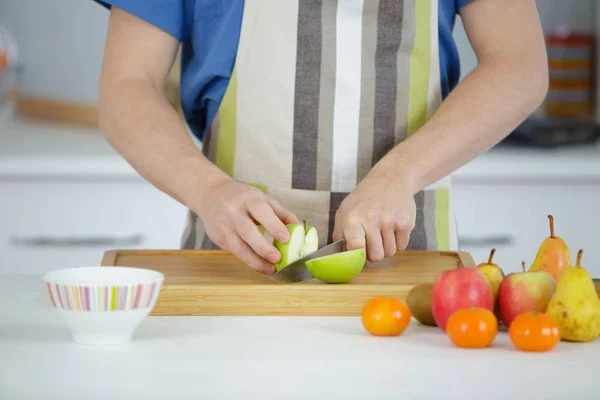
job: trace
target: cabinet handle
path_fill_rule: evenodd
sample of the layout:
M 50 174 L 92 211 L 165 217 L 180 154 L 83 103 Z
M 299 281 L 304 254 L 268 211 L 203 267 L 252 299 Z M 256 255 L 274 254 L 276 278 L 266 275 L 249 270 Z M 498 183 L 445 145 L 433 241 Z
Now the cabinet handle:
M 490 235 L 492 236 L 474 237 L 459 237 L 459 246 L 485 247 L 496 246 L 501 246 L 510 245 L 514 243 L 514 237 L 510 235 Z
M 133 235 L 123 236 L 69 236 L 65 237 L 45 236 L 12 236 L 10 241 L 13 245 L 23 247 L 77 247 L 100 246 L 131 246 L 140 244 L 145 240 L 142 234 L 134 234 Z

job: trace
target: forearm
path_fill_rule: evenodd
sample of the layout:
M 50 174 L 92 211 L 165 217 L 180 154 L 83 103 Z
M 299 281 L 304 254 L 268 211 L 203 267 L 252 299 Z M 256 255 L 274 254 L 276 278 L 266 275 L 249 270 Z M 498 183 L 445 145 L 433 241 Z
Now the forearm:
M 108 142 L 145 178 L 160 190 L 193 209 L 197 207 L 200 195 L 221 179 L 227 179 L 226 175 L 204 157 L 195 145 L 175 111 L 158 90 L 143 78 L 123 78 L 101 84 L 99 119 L 101 129 Z
M 479 61 L 478 66 L 452 91 L 432 117 L 417 132 L 401 143 L 384 158 L 376 169 L 408 186 L 415 192 L 420 190 L 446 176 L 492 147 L 506 136 L 534 111 L 542 102 L 546 94 L 548 85 L 548 67 L 543 32 L 534 0 L 474 0 L 460 10 L 467 35 Z
M 391 151 L 388 158 L 384 163 L 393 163 L 416 192 L 446 176 L 488 150 L 504 138 L 537 108 L 541 104 L 547 89 L 547 77 L 545 62 L 528 63 L 528 59 L 499 59 L 484 60 L 455 88 L 428 122 L 418 131 Z

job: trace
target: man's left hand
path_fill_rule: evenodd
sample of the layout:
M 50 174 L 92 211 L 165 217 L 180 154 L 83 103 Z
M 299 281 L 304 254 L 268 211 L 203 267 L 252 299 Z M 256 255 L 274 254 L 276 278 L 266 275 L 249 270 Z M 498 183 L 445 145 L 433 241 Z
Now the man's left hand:
M 335 226 L 333 234 L 333 241 L 345 238 L 348 250 L 366 247 L 368 261 L 376 262 L 393 255 L 398 251 L 406 249 L 412 231 L 415 225 L 416 211 L 414 192 L 404 179 L 389 168 L 382 167 L 375 169 L 345 198 L 335 216 Z

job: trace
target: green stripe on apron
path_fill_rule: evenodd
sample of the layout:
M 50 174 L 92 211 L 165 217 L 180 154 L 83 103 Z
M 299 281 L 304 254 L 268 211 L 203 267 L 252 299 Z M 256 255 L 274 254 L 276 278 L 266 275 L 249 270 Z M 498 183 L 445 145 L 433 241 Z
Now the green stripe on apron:
M 440 92 L 437 21 L 438 0 L 318 0 L 270 2 L 256 0 L 245 3 L 237 57 L 230 82 L 206 140 L 204 153 L 232 178 L 258 188 L 319 230 L 320 247 L 330 242 L 337 210 L 350 191 L 391 148 L 419 130 L 441 103 Z M 416 250 L 449 250 L 455 240 L 454 225 L 451 218 L 449 180 L 444 180 L 416 194 L 417 218 L 408 248 Z M 191 212 L 181 245 L 185 248 L 216 248 L 204 232 L 201 220 Z

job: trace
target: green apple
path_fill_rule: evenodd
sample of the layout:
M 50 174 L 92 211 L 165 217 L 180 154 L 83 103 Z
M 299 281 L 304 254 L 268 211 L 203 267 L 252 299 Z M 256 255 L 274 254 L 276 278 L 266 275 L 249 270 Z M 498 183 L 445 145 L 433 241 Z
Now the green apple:
M 281 254 L 281 260 L 274 265 L 275 269 L 278 271 L 297 260 L 306 256 L 318 250 L 319 241 L 316 227 L 307 226 L 305 221 L 303 224 L 288 224 L 287 228 L 290 234 L 290 238 L 288 242 L 284 243 L 277 240 L 273 240 L 273 245 L 278 249 Z
M 366 252 L 365 248 L 361 248 L 353 250 L 346 251 L 313 259 L 306 262 L 306 266 L 312 276 L 326 283 L 344 283 L 353 279 L 361 272 L 366 262 Z

